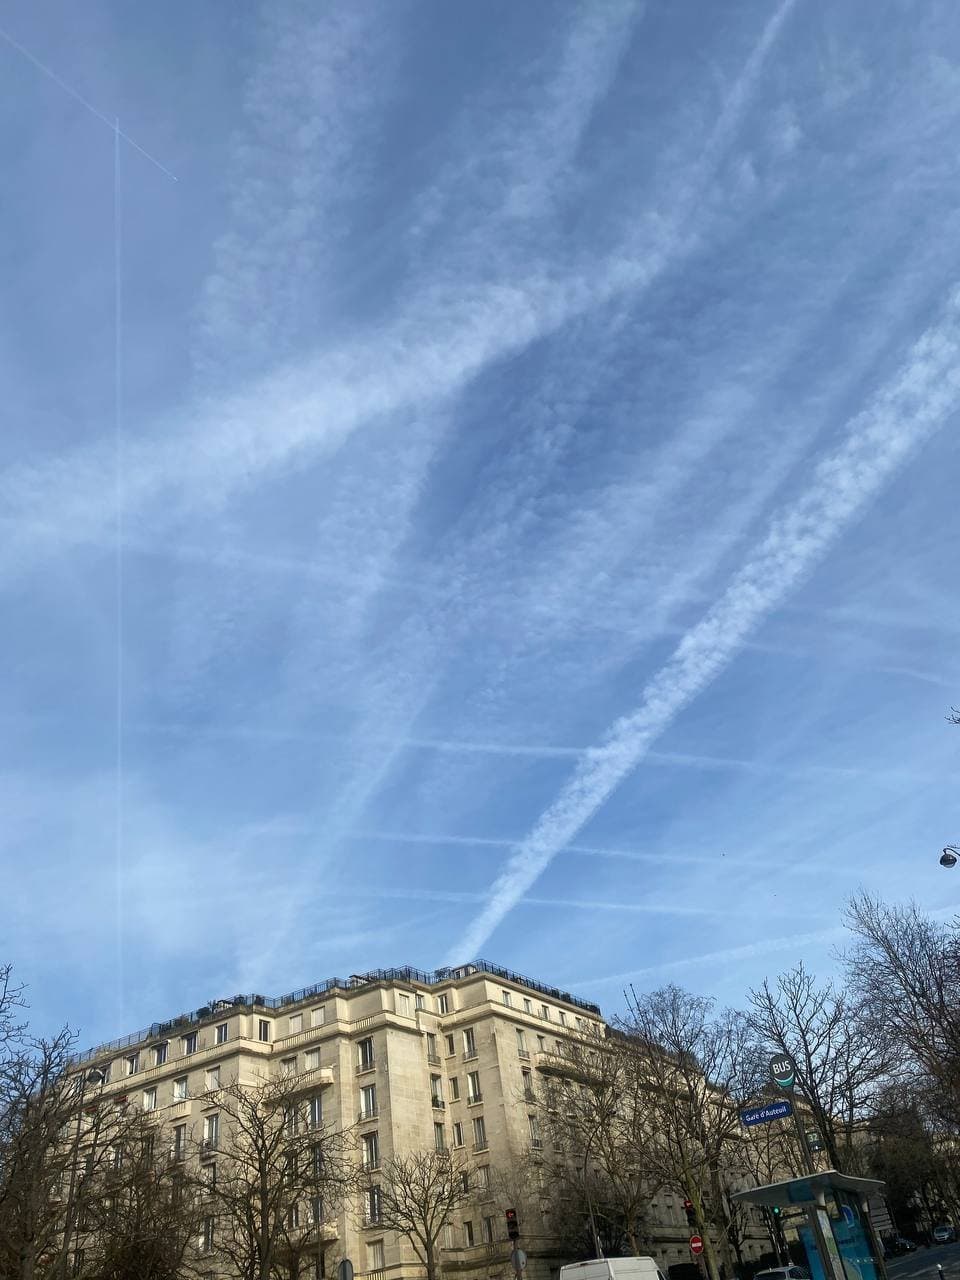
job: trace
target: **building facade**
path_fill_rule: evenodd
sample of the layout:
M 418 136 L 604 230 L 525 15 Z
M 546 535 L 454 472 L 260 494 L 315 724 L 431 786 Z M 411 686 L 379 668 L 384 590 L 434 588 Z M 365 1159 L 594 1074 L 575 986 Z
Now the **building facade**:
M 443 1271 L 488 1280 L 511 1276 L 505 1218 L 511 1171 L 549 1161 L 535 1104 L 538 1077 L 563 1070 L 571 1039 L 604 1032 L 598 1007 L 483 961 L 430 974 L 405 968 L 335 979 L 277 998 L 242 996 L 222 1000 L 84 1054 L 81 1063 L 104 1074 L 103 1098 L 121 1100 L 156 1116 L 174 1151 L 188 1149 L 214 1165 L 223 1139 L 218 1090 L 229 1081 L 252 1083 L 264 1077 L 290 1076 L 304 1082 L 325 1125 L 356 1132 L 358 1155 L 367 1169 L 369 1188 L 360 1203 L 344 1209 L 317 1229 L 317 1269 L 329 1275 L 338 1259 L 349 1258 L 357 1275 L 372 1280 L 408 1280 L 423 1273 L 409 1244 L 377 1222 L 377 1173 L 392 1156 L 437 1149 L 453 1151 L 468 1167 L 476 1194 L 454 1214 L 442 1242 Z M 690 1260 L 687 1223 L 680 1199 L 662 1194 L 655 1203 L 654 1250 L 663 1269 Z M 530 1280 L 549 1280 L 561 1263 L 548 1235 L 523 1233 Z M 747 1256 L 759 1256 L 767 1246 L 760 1232 Z M 211 1275 L 216 1274 L 216 1248 L 211 1246 Z

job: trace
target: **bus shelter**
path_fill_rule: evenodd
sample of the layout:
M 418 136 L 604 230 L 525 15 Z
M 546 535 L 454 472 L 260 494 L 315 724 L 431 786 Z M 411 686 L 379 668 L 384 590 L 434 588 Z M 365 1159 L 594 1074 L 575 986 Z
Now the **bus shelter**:
M 830 1170 L 735 1193 L 731 1198 L 739 1202 L 783 1210 L 801 1210 L 807 1222 L 798 1229 L 813 1280 L 887 1280 L 882 1249 L 870 1217 L 869 1199 L 882 1189 L 883 1183 L 872 1179 L 852 1177 Z

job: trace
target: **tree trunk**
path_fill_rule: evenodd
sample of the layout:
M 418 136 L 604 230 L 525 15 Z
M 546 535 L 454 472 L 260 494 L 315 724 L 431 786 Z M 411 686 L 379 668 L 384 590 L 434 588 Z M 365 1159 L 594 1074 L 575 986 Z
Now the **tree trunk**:
M 426 1280 L 437 1280 L 437 1268 L 435 1251 L 433 1244 L 428 1244 L 425 1250 L 425 1258 Z

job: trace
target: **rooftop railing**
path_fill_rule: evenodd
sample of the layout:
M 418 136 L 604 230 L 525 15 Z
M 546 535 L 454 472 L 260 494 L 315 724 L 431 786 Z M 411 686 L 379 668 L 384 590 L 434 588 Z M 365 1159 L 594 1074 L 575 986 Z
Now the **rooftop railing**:
M 382 982 L 403 982 L 433 986 L 475 974 L 485 974 L 515 983 L 528 989 L 600 1016 L 600 1010 L 597 1005 L 484 960 L 477 960 L 463 966 L 424 971 L 409 966 L 373 970 L 346 978 L 334 977 L 277 997 L 268 997 L 258 994 L 242 994 L 212 1002 L 195 1010 L 99 1045 L 75 1056 L 73 1062 L 81 1063 L 108 1052 L 113 1052 L 154 1039 L 181 1033 L 190 1026 L 208 1019 L 224 1017 L 239 1008 L 255 1008 L 278 1009 L 337 991 L 348 991 Z

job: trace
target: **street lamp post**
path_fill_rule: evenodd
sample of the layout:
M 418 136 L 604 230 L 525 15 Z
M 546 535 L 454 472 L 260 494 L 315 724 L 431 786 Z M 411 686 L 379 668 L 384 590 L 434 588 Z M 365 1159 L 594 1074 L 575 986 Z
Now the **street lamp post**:
M 582 1170 L 584 1189 L 587 1201 L 590 1225 L 597 1257 L 601 1260 L 604 1256 L 597 1230 L 592 1199 L 587 1176 L 587 1165 L 592 1143 L 597 1134 L 596 1129 L 590 1136 L 586 1144 Z
M 91 1068 L 88 1072 L 80 1074 L 77 1078 L 77 1121 L 71 1159 L 70 1180 L 65 1211 L 63 1239 L 61 1249 L 59 1265 L 57 1269 L 59 1276 L 65 1280 L 67 1274 L 69 1251 L 75 1224 L 79 1157 L 84 1109 L 84 1101 L 87 1085 L 102 1085 L 105 1080 L 104 1072 L 97 1068 Z

